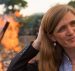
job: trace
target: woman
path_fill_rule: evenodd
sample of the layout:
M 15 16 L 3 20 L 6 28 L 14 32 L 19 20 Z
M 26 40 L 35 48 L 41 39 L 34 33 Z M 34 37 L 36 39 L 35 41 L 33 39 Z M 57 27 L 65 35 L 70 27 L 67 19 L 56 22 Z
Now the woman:
M 75 9 L 70 6 L 66 5 L 57 5 L 49 9 L 42 19 L 39 31 L 37 39 L 28 46 L 30 47 L 27 47 L 16 56 L 11 62 L 7 71 L 75 71 Z M 36 56 L 39 51 L 40 54 L 39 61 L 34 63 L 30 69 L 29 64 L 28 62 L 32 59 L 32 58 Z

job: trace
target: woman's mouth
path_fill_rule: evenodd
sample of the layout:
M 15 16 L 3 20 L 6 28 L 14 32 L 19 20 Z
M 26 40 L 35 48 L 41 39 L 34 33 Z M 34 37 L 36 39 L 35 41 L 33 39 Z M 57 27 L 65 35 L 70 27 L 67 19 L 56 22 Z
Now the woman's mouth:
M 72 37 L 68 39 L 68 41 L 75 42 L 75 37 Z

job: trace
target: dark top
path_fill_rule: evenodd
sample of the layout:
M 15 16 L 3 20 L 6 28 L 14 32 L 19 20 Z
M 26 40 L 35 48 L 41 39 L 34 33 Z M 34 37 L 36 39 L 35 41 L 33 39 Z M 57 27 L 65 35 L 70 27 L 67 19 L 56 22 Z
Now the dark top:
M 33 47 L 30 43 L 30 45 L 26 47 L 19 53 L 13 58 L 7 70 L 8 71 L 38 71 L 38 66 L 37 62 L 33 63 L 32 62 L 31 64 L 27 62 L 30 60 L 35 56 L 36 56 L 36 55 L 38 52 L 39 51 L 34 48 Z

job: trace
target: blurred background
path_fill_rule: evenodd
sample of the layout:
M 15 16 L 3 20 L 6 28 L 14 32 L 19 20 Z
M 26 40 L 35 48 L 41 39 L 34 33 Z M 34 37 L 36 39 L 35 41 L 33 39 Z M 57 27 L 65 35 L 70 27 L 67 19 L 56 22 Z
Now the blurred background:
M 38 32 L 38 31 L 40 24 L 42 18 L 46 11 L 51 7 L 57 4 L 68 4 L 74 7 L 75 9 L 75 0 L 0 0 L 0 34 L 1 36 L 1 31 L 6 23 L 7 22 L 9 23 L 8 27 L 7 27 L 3 37 L 0 41 L 0 71 L 6 71 L 13 57 L 19 52 L 32 41 L 35 39 L 36 39 Z

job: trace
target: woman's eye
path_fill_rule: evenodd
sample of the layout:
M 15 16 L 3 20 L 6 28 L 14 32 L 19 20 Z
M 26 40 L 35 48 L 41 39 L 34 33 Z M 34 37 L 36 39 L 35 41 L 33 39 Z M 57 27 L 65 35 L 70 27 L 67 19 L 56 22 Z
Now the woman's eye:
M 67 29 L 66 28 L 65 26 L 61 27 L 60 28 L 57 32 L 63 32 Z
M 75 23 L 71 23 L 71 26 L 74 27 L 75 27 Z
M 64 32 L 66 30 L 63 29 L 61 29 L 57 32 Z
M 73 27 L 75 27 L 75 21 L 71 21 L 70 25 Z

